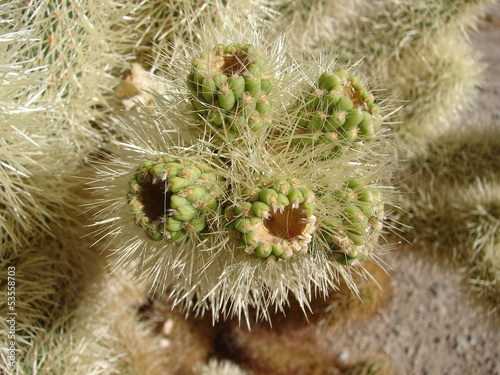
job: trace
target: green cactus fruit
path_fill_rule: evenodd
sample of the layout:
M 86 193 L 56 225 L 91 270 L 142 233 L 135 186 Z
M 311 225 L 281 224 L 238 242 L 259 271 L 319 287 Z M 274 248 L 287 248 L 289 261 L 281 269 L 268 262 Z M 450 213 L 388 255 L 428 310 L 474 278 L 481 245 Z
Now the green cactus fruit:
M 128 207 L 134 214 L 134 223 L 144 229 L 150 239 L 157 241 L 164 239 L 177 244 L 184 242 L 189 236 L 203 231 L 207 227 L 206 215 L 217 208 L 217 198 L 220 194 L 216 176 L 210 171 L 189 163 L 184 163 L 177 159 L 167 156 L 162 156 L 155 160 L 149 160 L 141 164 L 132 178 L 128 182 L 129 188 L 127 196 Z
M 220 136 L 227 134 L 238 136 L 245 128 L 256 132 L 267 124 L 266 115 L 272 106 L 272 101 L 267 97 L 272 87 L 272 78 L 266 74 L 266 60 L 263 54 L 259 52 L 250 44 L 238 44 L 234 43 L 226 46 L 217 44 L 212 50 L 202 52 L 198 57 L 192 61 L 192 68 L 187 79 L 187 85 L 192 95 L 192 101 L 195 108 L 197 118 L 208 124 L 211 131 Z
M 273 181 L 260 181 L 255 188 L 249 190 L 247 198 L 238 203 L 226 208 L 226 216 L 230 221 L 228 228 L 237 239 L 240 246 L 249 254 L 253 254 L 264 259 L 286 259 L 298 252 L 304 253 L 308 250 L 308 245 L 316 228 L 315 224 L 316 220 L 314 214 L 315 196 L 311 190 L 301 186 L 288 179 L 281 179 Z
M 359 179 L 352 179 L 345 182 L 342 187 L 331 194 L 333 201 L 332 203 L 340 208 L 341 215 L 338 217 L 327 218 L 325 226 L 327 228 L 325 237 L 329 245 L 330 250 L 328 254 L 330 258 L 344 265 L 350 265 L 360 260 L 365 259 L 370 252 L 377 246 L 378 239 L 383 227 L 382 222 L 384 215 L 384 207 L 381 198 L 380 190 L 374 187 L 364 185 Z
M 294 142 L 305 146 L 309 146 L 318 143 L 327 143 L 332 144 L 330 158 L 341 154 L 342 149 L 353 147 L 358 143 L 372 140 L 380 128 L 382 121 L 380 110 L 373 97 L 361 83 L 357 76 L 349 75 L 344 69 L 335 73 L 327 72 L 322 73 L 318 79 L 316 85 L 305 92 L 298 104 L 298 124 L 294 138 Z

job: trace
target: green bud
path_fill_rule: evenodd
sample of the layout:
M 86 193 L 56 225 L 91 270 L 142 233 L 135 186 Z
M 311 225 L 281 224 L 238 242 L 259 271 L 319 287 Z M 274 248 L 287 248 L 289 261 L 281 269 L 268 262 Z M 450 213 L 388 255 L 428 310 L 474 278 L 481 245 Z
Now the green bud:
M 278 196 L 276 200 L 277 202 L 277 206 L 287 206 L 291 203 L 290 202 L 287 196 L 281 193 L 278 193 Z
M 203 215 L 199 215 L 190 221 L 190 224 L 193 226 L 193 230 L 196 232 L 200 232 L 204 230 L 206 226 L 206 220 L 204 216 Z
M 332 255 L 329 257 L 338 263 L 342 265 L 347 266 L 351 265 L 352 263 L 355 259 L 354 257 L 351 257 L 346 254 L 342 252 L 338 252 L 334 251 L 336 252 L 332 252 Z
M 267 258 L 272 252 L 272 245 L 265 243 L 267 244 L 260 244 L 255 247 L 254 252 L 257 255 L 262 258 Z
M 382 122 L 383 121 L 381 116 L 379 115 L 372 115 L 372 121 L 373 129 L 375 133 L 380 129 Z
M 170 231 L 168 232 L 173 233 L 181 230 L 182 228 L 183 222 L 175 219 L 172 217 L 168 217 L 165 224 L 165 230 Z
M 202 82 L 202 87 L 201 94 L 204 99 L 208 102 L 210 102 L 213 100 L 216 90 L 216 84 L 212 78 L 210 77 L 205 77 Z
M 252 210 L 252 203 L 250 202 L 240 202 L 234 209 L 234 210 L 237 215 L 241 215 L 246 216 L 246 217 L 251 216 Z
M 271 91 L 273 83 L 272 82 L 271 78 L 267 77 L 262 77 L 261 80 L 261 90 L 266 93 L 268 93 Z
M 360 186 L 362 186 L 362 183 L 360 179 L 354 178 L 347 181 L 347 187 L 351 189 L 355 189 Z
M 372 122 L 372 115 L 365 111 L 363 111 L 363 117 L 359 124 L 358 125 L 359 129 L 359 133 L 363 138 L 368 140 L 372 138 L 374 134 L 374 128 Z
M 353 107 L 353 103 L 349 97 L 345 96 L 340 96 L 338 101 L 336 105 L 337 109 L 337 110 L 344 111 L 348 111 L 352 109 Z
M 347 231 L 347 234 L 352 243 L 356 245 L 363 245 L 365 241 L 365 239 L 363 235 L 356 232 Z
M 189 180 L 178 176 L 175 176 L 170 178 L 169 177 L 170 189 L 173 193 L 176 193 L 185 188 L 190 184 Z
M 331 113 L 335 111 L 337 109 L 337 105 L 341 96 L 336 92 L 332 91 L 331 91 L 323 97 L 322 103 L 321 110 Z
M 264 97 L 262 95 L 256 103 L 256 109 L 261 115 L 265 115 L 266 114 L 270 111 L 271 106 L 269 101 Z
M 181 221 L 189 221 L 199 215 L 198 210 L 195 208 L 190 204 L 186 204 L 175 209 L 175 215 L 171 216 L 175 219 Z
M 264 119 L 262 118 L 258 112 L 254 112 L 250 118 L 249 119 L 248 124 L 251 130 L 255 132 L 256 132 L 264 127 L 265 123 Z
M 220 107 L 226 110 L 232 110 L 236 103 L 236 99 L 234 93 L 228 88 L 225 93 L 219 92 L 217 94 L 217 100 Z
M 150 173 L 157 177 L 161 179 L 164 179 L 168 176 L 166 175 L 167 169 L 167 163 L 157 163 L 150 169 Z
M 270 206 L 263 202 L 259 201 L 256 201 L 252 203 L 252 210 L 255 216 L 261 218 L 267 217 L 270 211 Z
M 178 175 L 179 173 L 183 168 L 183 166 L 179 163 L 176 162 L 166 163 L 167 177 L 168 178 L 173 177 Z
M 259 193 L 259 200 L 265 203 L 270 206 L 275 206 L 277 201 L 278 195 L 278 194 L 274 189 L 270 189 L 268 188 L 266 189 L 262 189 Z
M 173 209 L 177 209 L 182 206 L 186 205 L 190 205 L 190 202 L 185 198 L 177 194 L 173 194 L 170 199 L 170 207 Z
M 254 229 L 253 224 L 252 226 L 250 218 L 237 218 L 235 222 L 235 228 L 240 232 L 244 234 L 247 233 L 252 232 Z
M 200 177 L 202 173 L 202 171 L 198 168 L 194 166 L 189 166 L 191 167 L 187 167 L 183 168 L 178 174 L 180 178 L 181 177 L 189 180 L 190 183 L 195 183 Z
M 272 185 L 274 189 L 276 191 L 286 195 L 288 194 L 291 188 L 291 186 L 289 182 L 287 180 L 283 179 L 277 179 L 279 180 L 275 180 Z
M 163 233 L 160 231 L 159 231 L 157 227 L 153 226 L 148 228 L 147 227 L 146 231 L 150 239 L 157 241 L 159 241 L 163 239 Z
M 304 198 L 304 202 L 308 203 L 312 203 L 313 202 L 315 198 L 314 193 L 309 189 L 304 187 L 300 187 L 298 188 L 302 194 Z
M 243 76 L 233 76 L 228 78 L 228 85 L 232 92 L 233 92 L 235 99 L 240 99 L 245 89 L 245 80 Z
M 219 108 L 213 107 L 215 108 L 211 108 L 207 115 L 207 121 L 211 123 L 213 125 L 217 127 L 221 127 L 224 122 L 225 117 L 221 110 Z
M 290 202 L 293 206 L 296 206 L 300 204 L 304 201 L 304 197 L 302 193 L 299 189 L 295 188 L 290 188 L 288 195 L 288 198 Z
M 257 76 L 253 75 L 249 75 L 245 76 L 245 91 L 248 91 L 253 97 L 257 97 L 260 94 L 261 90 L 261 80 L 262 79 Z
M 318 79 L 318 87 L 321 89 L 329 91 L 334 90 L 340 90 L 341 88 L 339 77 L 335 74 L 328 72 L 323 72 Z
M 135 212 L 136 213 L 141 211 L 142 209 L 142 205 L 137 197 L 133 197 L 128 200 L 128 205 L 131 212 Z
M 326 117 L 324 125 L 324 129 L 327 131 L 332 132 L 339 128 L 344 124 L 347 112 L 340 111 Z
M 272 248 L 272 254 L 276 257 L 281 258 L 282 254 L 283 256 L 284 251 L 281 246 L 275 245 L 273 243 Z
M 212 78 L 216 86 L 216 87 L 219 91 L 223 89 L 222 88 L 227 86 L 226 84 L 228 80 L 228 77 L 224 74 L 216 74 Z
M 243 234 L 243 238 L 244 242 L 246 245 L 253 246 L 257 245 L 257 243 L 255 240 L 255 238 L 257 235 L 254 231 Z
M 357 109 L 350 109 L 352 110 L 348 110 L 345 122 L 342 126 L 342 129 L 346 132 L 347 132 L 354 128 L 360 123 L 363 118 L 363 113 L 361 110 Z
M 179 245 L 186 241 L 187 237 L 187 234 L 184 232 L 186 231 L 180 231 L 172 233 L 170 240 L 175 243 Z

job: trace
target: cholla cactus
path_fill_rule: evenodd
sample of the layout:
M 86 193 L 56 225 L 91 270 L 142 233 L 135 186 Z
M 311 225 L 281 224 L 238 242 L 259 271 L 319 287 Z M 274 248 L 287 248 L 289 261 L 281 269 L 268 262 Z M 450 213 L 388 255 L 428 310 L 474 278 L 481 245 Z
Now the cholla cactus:
M 113 124 L 119 134 L 131 136 L 107 148 L 112 152 L 97 162 L 99 172 L 93 190 L 102 193 L 96 225 L 107 224 L 100 232 L 113 241 L 108 245 L 118 260 L 115 267 L 133 264 L 141 277 L 149 279 L 155 291 L 164 292 L 168 289 L 173 301 L 198 312 L 211 311 L 214 320 L 233 315 L 249 320 L 249 308 L 255 308 L 262 317 L 269 319 L 270 306 L 282 310 L 291 291 L 305 308 L 312 296 L 311 275 L 317 292 L 326 294 L 341 274 L 355 291 L 350 274 L 355 264 L 362 268 L 363 259 L 376 259 L 384 212 L 380 191 L 375 187 L 388 177 L 389 166 L 381 151 L 386 146 L 385 137 L 356 137 L 356 147 L 348 146 L 340 156 L 318 158 L 329 145 L 311 145 L 299 148 L 294 144 L 294 128 L 299 121 L 295 101 L 313 74 L 333 70 L 332 64 L 301 61 L 288 53 L 283 40 L 270 38 L 265 44 L 266 32 L 250 33 L 253 26 L 242 22 L 239 28 L 230 30 L 231 36 L 207 33 L 201 47 L 188 51 L 182 61 L 177 52 L 168 58 L 175 73 L 166 73 L 180 78 L 172 83 L 166 82 L 164 94 L 154 94 L 157 116 L 141 112 L 123 117 Z M 378 105 L 357 77 L 341 71 L 336 75 L 338 87 L 329 87 L 328 93 L 337 90 L 342 101 L 350 102 L 348 121 L 360 130 L 375 133 L 382 119 Z M 345 200 L 339 196 L 345 189 L 352 189 L 352 198 Z M 255 117 L 266 117 L 266 127 L 256 126 Z M 332 75 L 321 75 L 321 87 L 330 83 Z M 268 105 L 268 94 L 274 104 Z M 97 203 L 89 203 L 91 210 Z

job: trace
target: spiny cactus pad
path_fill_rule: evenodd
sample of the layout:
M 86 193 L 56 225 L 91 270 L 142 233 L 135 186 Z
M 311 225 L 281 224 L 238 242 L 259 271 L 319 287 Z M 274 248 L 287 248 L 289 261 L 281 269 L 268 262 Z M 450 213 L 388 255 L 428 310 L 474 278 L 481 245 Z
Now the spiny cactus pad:
M 286 259 L 298 252 L 307 253 L 308 245 L 316 228 L 315 226 L 316 218 L 313 214 L 314 212 L 315 197 L 313 192 L 307 188 L 298 186 L 294 182 L 287 179 L 281 179 L 272 181 L 262 181 L 255 188 L 249 191 L 248 198 L 226 209 L 226 215 L 230 222 L 228 229 L 247 253 L 256 255 L 262 258 L 281 259 Z
M 370 141 L 381 126 L 382 120 L 379 107 L 375 102 L 372 94 L 360 83 L 360 79 L 354 75 L 350 75 L 344 70 L 340 70 L 335 73 L 325 72 L 320 75 L 315 86 L 305 92 L 298 106 L 298 124 L 294 138 L 296 142 L 305 145 L 317 143 L 327 143 L 332 144 L 332 152 L 333 156 L 346 147 L 353 147 L 359 142 Z
M 381 200 L 381 194 L 379 189 L 361 184 L 359 180 L 355 179 L 351 179 L 344 184 L 340 189 L 336 190 L 332 196 L 333 201 L 332 204 L 340 207 L 341 217 L 330 218 L 327 225 L 330 229 L 326 238 L 330 248 L 330 257 L 338 262 L 342 264 L 351 264 L 356 260 L 365 259 L 367 254 L 377 245 L 378 238 L 383 227 L 382 222 L 384 215 L 384 206 Z
M 272 84 L 271 78 L 267 73 L 266 60 L 263 54 L 257 51 L 252 44 L 230 44 L 228 45 L 217 45 L 210 51 L 204 51 L 191 63 L 192 68 L 187 80 L 187 84 L 192 96 L 192 101 L 196 111 L 197 118 L 210 125 L 211 130 L 218 135 L 227 134 L 235 137 L 247 128 L 258 132 L 266 123 L 266 115 L 269 111 L 272 104 L 268 97 Z
M 162 156 L 155 161 L 151 160 L 142 163 L 135 174 L 129 181 L 129 189 L 127 197 L 129 209 L 135 214 L 134 219 L 135 224 L 144 228 L 148 236 L 153 240 L 159 240 L 166 239 L 177 244 L 181 244 L 192 234 L 203 231 L 207 225 L 206 216 L 217 207 L 217 198 L 221 193 L 216 184 L 216 176 L 208 170 L 203 169 L 188 163 L 183 163 L 177 159 L 169 156 Z

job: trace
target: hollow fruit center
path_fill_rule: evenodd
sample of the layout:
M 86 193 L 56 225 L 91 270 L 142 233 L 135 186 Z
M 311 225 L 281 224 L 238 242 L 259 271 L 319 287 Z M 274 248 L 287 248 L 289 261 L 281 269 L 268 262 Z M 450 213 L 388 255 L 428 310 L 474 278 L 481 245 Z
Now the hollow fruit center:
M 222 73 L 228 76 L 232 76 L 241 75 L 245 71 L 246 71 L 251 62 L 249 56 L 245 53 L 241 51 L 236 52 L 224 54 L 224 62 L 222 68 Z
M 273 212 L 268 218 L 263 221 L 265 227 L 271 235 L 282 238 L 286 240 L 291 240 L 304 233 L 305 228 L 307 224 L 307 218 L 302 208 L 294 208 L 290 205 L 284 207 L 284 209 Z
M 365 101 L 360 92 L 353 87 L 352 83 L 349 82 L 343 86 L 344 92 L 344 94 L 350 98 L 353 103 L 353 107 L 355 108 L 359 108 L 363 110 L 368 110 L 371 114 L 371 111 L 366 105 Z
M 166 181 L 154 181 L 152 176 L 148 175 L 144 181 L 139 195 L 139 200 L 143 205 L 144 213 L 152 223 L 161 220 L 166 216 L 170 216 L 169 213 L 171 208 L 170 205 L 170 200 L 173 193 L 167 190 Z

